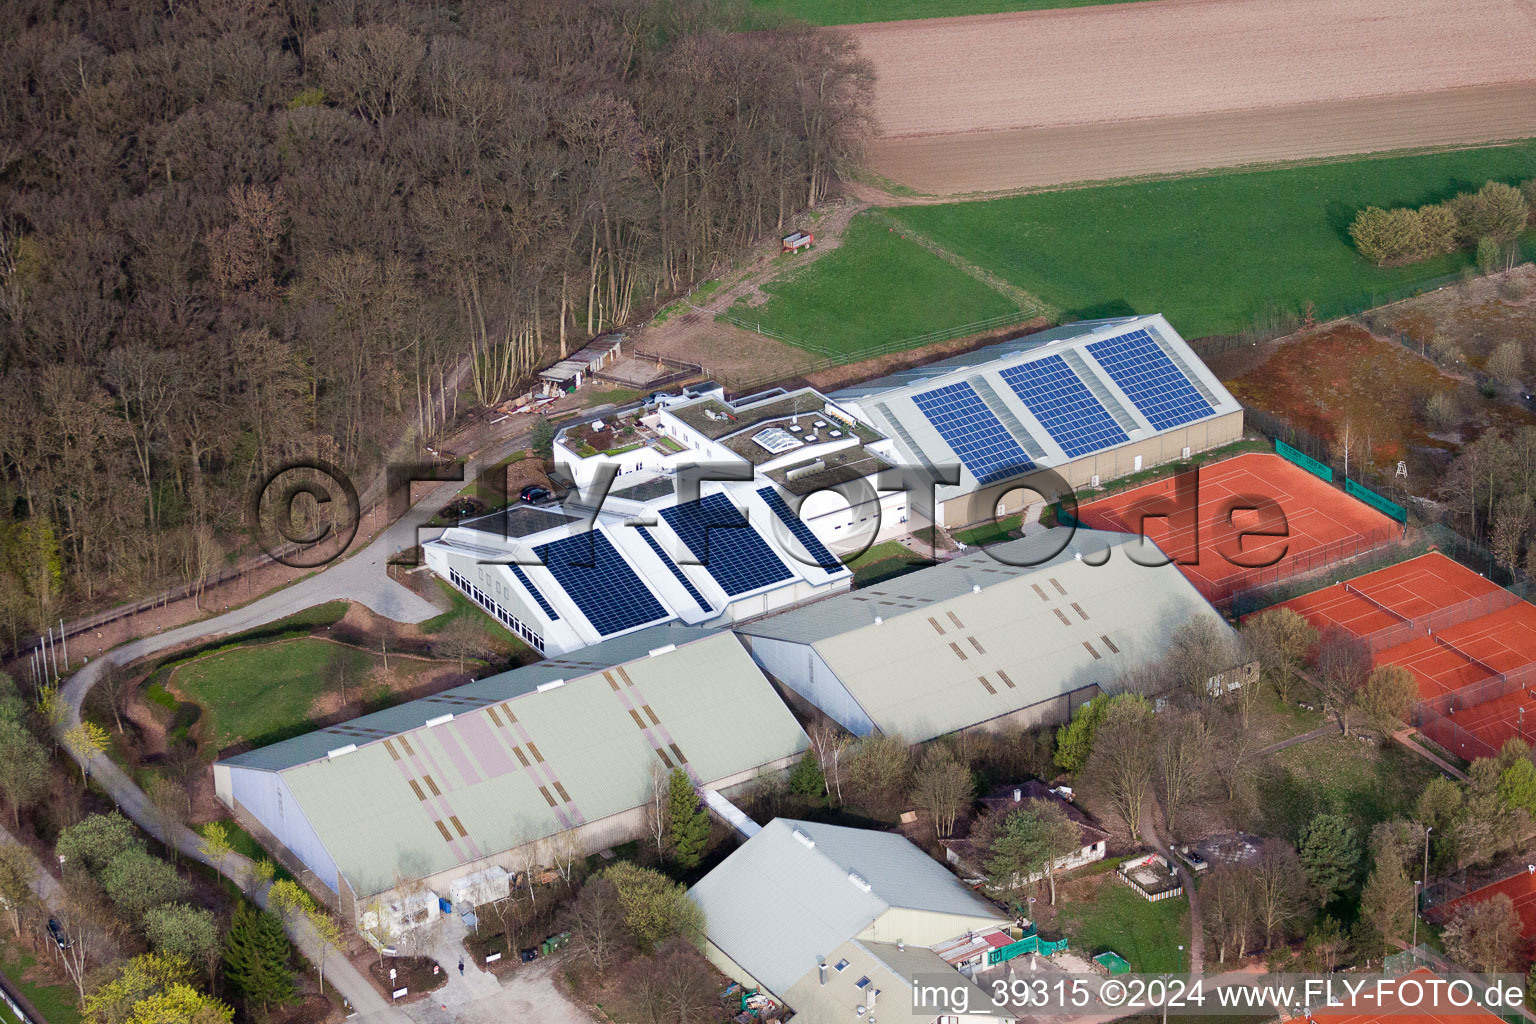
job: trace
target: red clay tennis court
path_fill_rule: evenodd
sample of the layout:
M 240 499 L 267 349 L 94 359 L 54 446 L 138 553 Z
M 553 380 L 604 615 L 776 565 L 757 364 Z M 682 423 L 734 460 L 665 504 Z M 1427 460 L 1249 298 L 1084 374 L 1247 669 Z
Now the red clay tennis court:
M 1083 505 L 1076 517 L 1089 528 L 1141 534 L 1154 541 L 1208 600 L 1221 603 L 1247 587 L 1272 583 L 1346 559 L 1398 538 L 1402 530 L 1394 521 L 1278 456 L 1264 453 L 1248 453 L 1169 478 Z M 1239 536 L 1252 530 L 1275 532 L 1279 536 Z
M 1426 983 L 1422 992 L 1409 986 L 1387 992 L 1382 1005 L 1374 1005 L 1374 986 L 1372 999 L 1356 999 L 1357 1005 L 1327 1005 L 1312 1007 L 1305 1017 L 1291 1018 L 1298 1021 L 1311 1021 L 1317 1024 L 1495 1024 L 1502 1019 L 1489 1010 L 1475 1004 L 1463 1007 L 1456 1005 L 1454 1009 L 1438 1009 L 1443 1003 L 1435 1001 L 1438 997 L 1430 996 L 1429 981 L 1440 978 L 1426 968 L 1419 968 L 1394 981 L 1400 986 L 1405 980 L 1416 979 Z M 1415 1005 L 1409 1009 L 1403 1002 L 1404 998 L 1413 1000 Z
M 1473 571 L 1440 554 L 1430 553 L 1284 603 L 1321 630 L 1337 625 L 1368 644 L 1375 665 L 1394 664 L 1410 669 L 1417 681 L 1422 702 L 1419 711 L 1421 731 L 1447 749 L 1468 758 L 1493 754 L 1510 736 L 1531 739 L 1536 729 L 1536 609 Z M 1522 707 L 1532 714 L 1527 724 Z
M 1521 935 L 1528 941 L 1536 938 L 1536 875 L 1528 871 L 1522 871 L 1517 875 L 1475 890 L 1450 902 L 1445 908 L 1447 915 L 1454 912 L 1456 908 L 1471 903 L 1479 902 L 1499 894 L 1508 895 L 1521 922 Z

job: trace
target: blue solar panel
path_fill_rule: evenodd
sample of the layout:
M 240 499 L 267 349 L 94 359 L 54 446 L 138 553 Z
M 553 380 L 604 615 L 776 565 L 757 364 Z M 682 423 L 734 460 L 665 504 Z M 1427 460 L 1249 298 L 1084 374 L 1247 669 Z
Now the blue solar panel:
M 1071 458 L 1127 441 L 1128 437 L 1079 378 L 1060 356 L 1053 355 L 1000 371 L 1002 377 Z
M 546 565 L 560 585 L 571 597 L 599 633 L 605 636 L 669 617 L 667 612 L 604 534 L 595 530 L 536 547 L 535 553 Z
M 532 595 L 546 615 L 552 621 L 558 621 L 560 617 L 541 592 L 535 587 L 522 568 L 515 564 L 509 564 L 508 568 L 517 579 Z
M 981 484 L 1033 469 L 1035 465 L 968 383 L 960 382 L 914 396 L 913 401 Z
M 822 543 L 804 522 L 792 511 L 779 493 L 773 487 L 763 487 L 757 492 L 803 545 L 810 556 L 818 566 L 829 569 L 841 567 L 841 562 Z
M 709 612 L 713 610 L 710 605 L 689 579 L 682 572 L 650 532 L 642 527 L 635 527 L 653 551 L 661 560 L 675 578 L 704 611 Z
M 1144 328 L 1117 337 L 1089 344 L 1088 350 L 1153 425 L 1155 429 L 1162 430 L 1201 419 L 1214 413 L 1212 408 Z
M 752 530 L 743 514 L 723 494 L 713 494 L 697 500 L 662 510 L 662 516 L 729 596 L 734 596 L 792 578 L 792 574 L 759 534 Z

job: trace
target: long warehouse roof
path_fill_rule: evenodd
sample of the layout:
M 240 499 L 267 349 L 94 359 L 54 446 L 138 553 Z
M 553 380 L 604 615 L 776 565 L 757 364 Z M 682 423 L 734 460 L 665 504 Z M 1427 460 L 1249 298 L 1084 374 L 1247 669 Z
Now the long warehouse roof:
M 1222 619 L 1154 544 L 1134 535 L 1079 529 L 1066 541 L 1066 530 L 1052 530 L 973 552 L 893 580 L 737 626 L 744 635 L 811 645 L 879 729 L 918 741 L 983 722 L 1096 683 L 1105 686 L 1135 668 L 1162 657 L 1172 631 L 1199 615 Z
M 724 631 L 662 625 L 227 759 L 227 767 L 277 772 L 357 895 L 388 889 L 398 872 L 416 878 L 454 867 L 644 804 L 652 764 L 686 767 L 699 784 L 707 784 L 801 752 L 808 744 L 804 733 L 734 636 Z
M 961 464 L 964 489 L 1051 467 L 1242 409 L 1161 314 L 1074 323 L 897 373 L 835 392 L 830 397 L 851 406 L 883 432 L 895 439 L 904 457 L 919 465 Z

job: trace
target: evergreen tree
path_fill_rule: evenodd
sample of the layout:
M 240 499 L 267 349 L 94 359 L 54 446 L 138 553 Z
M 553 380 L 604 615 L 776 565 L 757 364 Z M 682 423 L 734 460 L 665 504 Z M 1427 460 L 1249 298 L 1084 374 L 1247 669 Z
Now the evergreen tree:
M 1308 879 L 1314 887 L 1320 904 L 1325 906 L 1348 889 L 1353 883 L 1360 855 L 1354 832 L 1345 819 L 1335 814 L 1321 813 L 1315 816 L 1307 827 L 1299 849 L 1300 860 Z
M 791 769 L 788 780 L 790 790 L 793 794 L 810 799 L 820 799 L 826 792 L 826 787 L 824 774 L 811 749 L 807 749 L 799 762 Z
M 682 868 L 694 868 L 700 863 L 707 845 L 710 829 L 710 824 L 707 811 L 702 805 L 689 777 L 681 768 L 675 768 L 669 776 L 667 814 L 669 847 L 672 861 Z
M 236 909 L 225 943 L 223 971 L 225 979 L 234 993 L 243 999 L 248 1009 L 259 1006 L 264 1015 L 270 1007 L 288 1002 L 296 994 L 290 965 L 293 950 L 278 918 L 243 902 Z

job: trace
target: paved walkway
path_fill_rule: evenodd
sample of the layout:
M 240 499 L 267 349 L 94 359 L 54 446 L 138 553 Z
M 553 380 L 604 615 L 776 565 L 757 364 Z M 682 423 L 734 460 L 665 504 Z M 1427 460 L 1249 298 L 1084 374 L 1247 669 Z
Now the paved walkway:
M 417 527 L 464 485 L 455 481 L 439 487 L 361 551 L 297 583 L 223 615 L 124 644 L 78 670 L 64 686 L 67 714 L 57 730 L 61 735 L 80 724 L 83 701 L 108 664 L 125 665 L 176 646 L 211 636 L 237 633 L 279 620 L 305 608 L 340 599 L 358 601 L 384 617 L 412 624 L 440 614 L 437 608 L 388 577 L 385 565 L 396 549 L 414 544 Z M 241 887 L 259 905 L 265 907 L 269 885 L 253 885 L 251 860 L 232 852 L 216 865 L 200 850 L 201 837 L 181 825 L 167 835 L 145 793 L 104 754 L 90 757 L 85 765 L 96 782 L 112 797 L 124 814 L 147 832 L 191 858 L 210 865 Z M 407 1019 L 380 994 L 373 984 L 340 955 L 324 953 L 318 937 L 306 921 L 289 924 L 289 936 L 313 965 L 324 957 L 325 978 L 354 1006 L 362 1020 L 402 1024 Z
M 1188 943 L 1188 961 L 1187 974 L 1198 975 L 1203 973 L 1204 940 L 1203 921 L 1199 899 L 1193 876 L 1173 854 L 1168 844 L 1164 843 L 1156 829 L 1155 821 L 1157 804 L 1150 791 L 1143 805 L 1140 831 L 1144 839 L 1172 865 L 1175 874 L 1181 881 L 1189 904 L 1190 932 Z
M 24 851 L 33 864 L 33 875 L 29 881 L 29 886 L 42 904 L 51 912 L 55 912 L 62 905 L 64 896 L 60 882 L 47 868 L 29 847 L 17 841 L 7 827 L 0 825 L 0 842 L 15 845 Z
M 424 999 L 406 1005 L 405 1011 L 416 1024 L 559 1024 L 595 1024 L 594 1018 L 584 1009 L 567 998 L 554 983 L 553 976 L 559 960 L 540 959 L 531 964 L 519 966 L 504 980 L 487 989 L 484 995 L 463 1001 L 449 1001 L 453 982 Z
M 1427 759 L 1448 775 L 1463 782 L 1470 781 L 1467 774 L 1424 747 L 1414 742 L 1410 738 L 1413 730 L 1405 728 L 1392 733 L 1394 739 L 1412 752 Z
M 1305 733 L 1293 736 L 1262 748 L 1255 752 L 1254 757 L 1262 757 L 1298 744 L 1306 742 L 1329 735 L 1339 735 L 1339 729 L 1337 724 L 1327 724 Z

